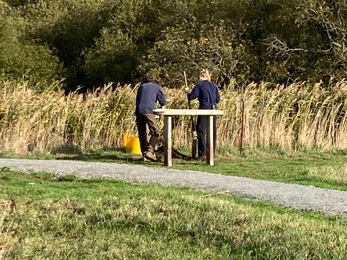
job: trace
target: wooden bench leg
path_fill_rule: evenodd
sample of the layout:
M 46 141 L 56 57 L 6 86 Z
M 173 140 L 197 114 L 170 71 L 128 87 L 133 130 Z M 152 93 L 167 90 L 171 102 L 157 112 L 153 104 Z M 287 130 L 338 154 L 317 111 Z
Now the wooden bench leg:
M 173 117 L 164 115 L 164 162 L 165 166 L 171 167 L 172 165 L 172 118 Z
M 214 165 L 214 149 L 213 144 L 214 146 L 213 135 L 214 137 L 213 130 L 213 116 L 206 116 L 206 160 L 207 164 L 212 165 Z

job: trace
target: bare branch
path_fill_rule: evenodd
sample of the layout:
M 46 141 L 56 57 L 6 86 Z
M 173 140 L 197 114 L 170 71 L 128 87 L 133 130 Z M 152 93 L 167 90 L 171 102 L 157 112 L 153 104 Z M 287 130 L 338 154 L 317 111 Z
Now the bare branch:
M 308 52 L 308 50 L 301 48 L 290 48 L 287 44 L 287 43 L 281 40 L 276 36 L 278 35 L 271 35 L 271 36 L 267 38 L 264 42 L 265 45 L 267 45 L 267 51 L 270 53 L 275 53 L 277 57 L 278 56 L 290 56 L 291 53 L 296 52 Z

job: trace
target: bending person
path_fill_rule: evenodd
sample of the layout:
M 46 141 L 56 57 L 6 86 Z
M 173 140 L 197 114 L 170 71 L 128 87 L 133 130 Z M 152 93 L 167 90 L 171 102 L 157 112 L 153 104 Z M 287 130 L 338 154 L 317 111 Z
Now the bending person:
M 146 82 L 141 84 L 137 92 L 136 103 L 136 121 L 142 155 L 144 160 L 147 159 L 154 161 L 157 160 L 155 152 L 155 146 L 158 141 L 160 130 L 155 117 L 153 111 L 156 107 L 157 100 L 163 109 L 166 104 L 166 98 L 162 88 L 157 81 L 153 80 L 149 80 Z M 150 137 L 148 142 L 147 138 L 147 126 L 148 125 Z

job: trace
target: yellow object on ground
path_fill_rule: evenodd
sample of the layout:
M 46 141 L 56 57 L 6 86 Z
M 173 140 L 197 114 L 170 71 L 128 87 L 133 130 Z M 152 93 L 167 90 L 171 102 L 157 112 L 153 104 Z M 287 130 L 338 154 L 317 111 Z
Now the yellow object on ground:
M 139 139 L 137 136 L 130 136 L 126 133 L 123 133 L 123 138 L 124 146 L 126 153 L 137 154 L 141 155 L 142 154 L 141 151 Z

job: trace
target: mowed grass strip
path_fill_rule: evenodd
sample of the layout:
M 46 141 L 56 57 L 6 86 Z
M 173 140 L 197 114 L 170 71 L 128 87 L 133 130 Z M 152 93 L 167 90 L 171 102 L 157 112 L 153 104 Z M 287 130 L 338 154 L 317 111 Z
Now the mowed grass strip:
M 309 149 L 304 149 L 293 152 L 285 151 L 279 148 L 267 149 L 246 149 L 242 157 L 236 147 L 229 147 L 224 153 L 228 155 L 221 156 L 219 153 L 214 166 L 207 165 L 205 161 L 173 159 L 173 168 L 184 170 L 192 170 L 234 176 L 265 180 L 299 184 L 332 189 L 347 191 L 347 151 L 343 150 L 329 151 L 325 151 Z M 139 156 L 127 154 L 120 148 L 116 149 L 102 149 L 86 150 L 77 155 L 61 154 L 31 155 L 21 156 L 10 154 L 0 154 L 1 157 L 19 158 L 48 159 L 61 159 L 87 161 L 110 162 L 133 164 L 139 164 L 151 167 L 164 167 L 163 162 L 156 163 L 150 162 L 143 162 Z M 186 155 L 190 155 L 191 147 L 180 147 L 180 151 Z
M 268 152 L 259 154 L 259 149 L 257 154 L 256 152 L 245 157 L 241 157 L 234 154 L 229 156 L 229 158 L 220 158 L 216 160 L 215 165 L 212 167 L 203 162 L 197 163 L 187 163 L 174 165 L 179 169 L 186 169 L 202 171 L 227 175 L 245 177 L 264 180 L 307 185 L 323 188 L 342 190 L 347 191 L 347 156 L 338 152 L 327 152 L 310 150 L 306 151 L 299 151 L 292 153 L 284 153 Z
M 324 216 L 313 212 L 304 212 L 286 209 L 267 203 L 256 202 L 228 195 L 207 193 L 183 188 L 154 185 L 132 184 L 119 181 L 98 179 L 90 180 L 81 180 L 71 176 L 61 177 L 44 173 L 23 174 L 4 168 L 0 172 L 0 194 L 3 218 L 0 229 L 0 258 L 7 259 L 346 259 L 347 246 L 345 229 L 347 222 L 345 218 Z

